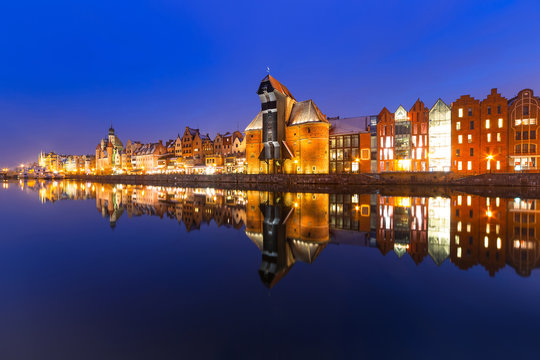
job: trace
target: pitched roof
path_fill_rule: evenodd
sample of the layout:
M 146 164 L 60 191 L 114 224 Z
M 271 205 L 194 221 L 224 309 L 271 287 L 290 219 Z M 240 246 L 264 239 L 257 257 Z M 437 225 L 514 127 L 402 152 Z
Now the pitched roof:
M 268 81 L 274 89 L 291 98 L 295 100 L 296 100 L 294 97 L 287 88 L 276 79 L 270 75 L 268 75 L 260 82 L 263 83 Z
M 310 122 L 322 122 L 329 123 L 325 116 L 321 112 L 312 100 L 308 100 L 296 103 L 293 106 L 288 124 L 289 126 L 299 124 Z
M 139 148 L 133 152 L 133 155 L 147 155 L 154 154 L 157 149 L 157 146 L 160 144 L 158 143 L 150 143 L 142 145 L 140 148 Z
M 252 130 L 261 130 L 263 121 L 262 120 L 262 111 L 260 111 L 252 121 L 246 128 L 245 130 L 246 132 Z
M 338 119 L 334 119 L 329 121 L 331 125 L 330 132 L 331 135 L 342 134 L 347 134 L 363 132 L 367 132 L 370 121 L 370 116 L 363 116 L 359 117 L 355 117 Z
M 193 138 L 194 137 L 199 133 L 199 129 L 195 129 L 187 127 L 186 128 L 186 129 L 190 134 Z

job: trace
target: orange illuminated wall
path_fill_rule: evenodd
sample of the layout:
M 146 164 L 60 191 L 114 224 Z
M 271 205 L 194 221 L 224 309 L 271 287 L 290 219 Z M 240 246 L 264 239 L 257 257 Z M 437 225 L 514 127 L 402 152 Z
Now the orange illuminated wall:
M 481 156 L 480 147 L 480 101 L 468 95 L 463 95 L 452 104 L 452 119 L 451 142 L 452 146 L 451 163 L 451 170 L 455 173 L 465 175 L 474 175 L 479 174 L 479 160 Z
M 506 98 L 497 93 L 497 89 L 492 89 L 490 94 L 481 103 L 480 122 L 481 134 L 480 139 L 479 168 L 479 173 L 503 173 L 508 171 L 508 122 L 507 115 L 508 103 Z
M 377 125 L 377 160 L 378 158 L 377 172 L 383 172 L 394 171 L 394 133 L 395 125 L 394 114 L 384 107 L 379 116 L 379 121 Z
M 428 134 L 429 122 L 429 109 L 425 106 L 423 102 L 418 99 L 408 113 L 411 124 L 411 171 L 428 171 L 429 167 L 429 160 L 428 156 L 429 150 Z

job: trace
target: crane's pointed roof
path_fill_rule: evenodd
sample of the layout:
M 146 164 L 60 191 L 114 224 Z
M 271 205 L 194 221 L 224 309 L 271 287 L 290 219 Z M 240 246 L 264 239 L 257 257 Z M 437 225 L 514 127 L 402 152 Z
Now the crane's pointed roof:
M 263 84 L 269 82 L 273 90 L 279 91 L 281 93 L 295 100 L 296 100 L 289 90 L 275 78 L 268 74 L 268 75 L 263 78 L 260 85 L 258 93 L 262 92 L 261 91 L 261 88 Z M 272 89 L 267 89 L 269 93 L 270 91 L 271 93 Z

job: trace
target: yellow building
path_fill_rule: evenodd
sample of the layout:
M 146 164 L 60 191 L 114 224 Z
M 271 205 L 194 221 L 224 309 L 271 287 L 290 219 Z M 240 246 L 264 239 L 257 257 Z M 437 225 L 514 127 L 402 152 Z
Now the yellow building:
M 262 80 L 257 93 L 261 100 L 261 110 L 246 129 L 246 150 L 247 170 L 249 174 L 269 173 L 306 174 L 328 174 L 329 154 L 329 132 L 330 124 L 312 100 L 297 102 L 288 89 L 273 77 L 269 75 Z

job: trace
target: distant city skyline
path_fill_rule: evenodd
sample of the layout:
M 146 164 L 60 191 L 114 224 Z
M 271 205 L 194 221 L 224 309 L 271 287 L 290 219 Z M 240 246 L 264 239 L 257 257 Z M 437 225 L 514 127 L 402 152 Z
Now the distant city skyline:
M 36 161 L 39 150 L 75 154 L 93 154 L 98 140 L 112 123 L 122 142 L 130 139 L 145 142 L 173 139 L 189 125 L 213 136 L 218 132 L 244 130 L 260 109 L 257 87 L 269 66 L 271 74 L 292 89 L 294 97 L 314 100 L 325 115 L 345 117 L 378 114 L 385 105 L 392 112 L 401 104 L 408 110 L 419 97 L 429 108 L 441 97 L 448 105 L 464 93 L 483 99 L 494 87 L 508 99 L 525 87 L 540 92 L 540 74 L 536 71 L 539 54 L 536 24 L 540 4 L 530 1 L 455 2 L 440 4 L 423 1 L 378 3 L 303 1 L 292 3 L 276 1 L 271 7 L 266 3 L 231 4 L 224 9 L 221 2 L 181 4 L 167 1 L 139 3 L 97 1 L 90 4 L 75 4 L 66 0 L 45 4 L 36 1 L 31 4 L 9 3 L 0 16 L 0 29 L 7 35 L 0 40 L 4 55 L 0 60 L 0 166 L 14 166 L 21 162 Z

